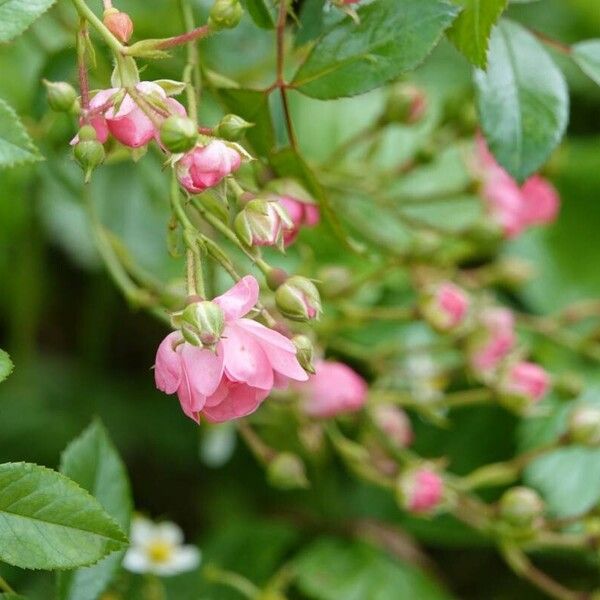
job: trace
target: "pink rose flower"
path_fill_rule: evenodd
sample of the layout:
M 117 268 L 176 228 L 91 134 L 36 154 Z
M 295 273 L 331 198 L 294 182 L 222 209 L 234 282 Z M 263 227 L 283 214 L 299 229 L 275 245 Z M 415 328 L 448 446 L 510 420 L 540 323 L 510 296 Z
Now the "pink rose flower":
M 485 308 L 479 316 L 480 329 L 475 334 L 471 341 L 469 350 L 471 366 L 475 372 L 481 375 L 494 371 L 514 347 L 516 340 L 516 336 L 514 328 L 514 316 L 510 310 L 502 307 Z
M 560 199 L 556 190 L 547 180 L 538 175 L 533 175 L 521 186 L 499 165 L 489 150 L 482 136 L 477 137 L 477 146 L 478 168 L 482 173 L 483 181 L 483 195 L 487 203 L 490 216 L 502 229 L 505 236 L 509 238 L 515 237 L 531 226 L 551 223 L 556 219 L 560 203 Z
M 304 202 L 289 196 L 283 196 L 279 198 L 279 202 L 287 212 L 293 224 L 290 228 L 286 229 L 284 233 L 284 244 L 286 247 L 292 244 L 296 239 L 302 227 L 312 227 L 319 223 L 320 215 L 319 208 L 314 204 Z
M 435 471 L 427 467 L 421 467 L 406 473 L 400 478 L 398 492 L 401 503 L 408 511 L 419 514 L 424 514 L 433 512 L 440 504 L 443 498 L 444 486 L 441 476 Z
M 404 448 L 410 446 L 413 440 L 413 433 L 410 420 L 405 411 L 395 405 L 387 404 L 383 404 L 373 407 L 373 419 L 376 425 L 387 437 L 390 443 L 399 448 Z
M 225 326 L 222 337 L 217 344 L 214 352 L 184 342 L 180 332 L 173 332 L 166 337 L 158 348 L 155 365 L 155 379 L 157 388 L 169 395 L 177 392 L 182 409 L 187 416 L 199 423 L 200 416 L 211 422 L 221 422 L 245 416 L 254 412 L 274 387 L 285 387 L 289 379 L 305 382 L 309 377 L 297 361 L 295 345 L 289 339 L 253 320 L 242 318 L 257 304 L 259 293 L 258 283 L 254 277 L 246 276 L 224 294 L 213 300 L 222 309 L 225 317 Z
M 502 391 L 506 394 L 520 397 L 527 401 L 528 404 L 534 404 L 540 401 L 546 394 L 550 387 L 550 376 L 543 368 L 534 363 L 522 361 L 515 364 L 509 368 L 506 378 L 502 386 Z
M 323 360 L 315 364 L 315 374 L 305 383 L 297 387 L 301 394 L 303 410 L 311 417 L 322 418 L 330 418 L 342 413 L 359 411 L 367 400 L 367 385 L 363 378 L 349 367 L 341 362 L 327 361 Z
M 241 157 L 238 152 L 220 140 L 214 140 L 203 146 L 197 146 L 186 154 L 177 162 L 176 167 L 177 176 L 181 185 L 190 193 L 196 194 L 216 185 L 225 177 L 238 169 L 241 164 Z
M 442 282 L 434 287 L 431 293 L 427 295 L 422 305 L 422 311 L 424 316 L 433 327 L 441 331 L 448 332 L 454 330 L 463 323 L 467 315 L 470 303 L 470 299 L 467 293 L 461 288 L 450 282 Z

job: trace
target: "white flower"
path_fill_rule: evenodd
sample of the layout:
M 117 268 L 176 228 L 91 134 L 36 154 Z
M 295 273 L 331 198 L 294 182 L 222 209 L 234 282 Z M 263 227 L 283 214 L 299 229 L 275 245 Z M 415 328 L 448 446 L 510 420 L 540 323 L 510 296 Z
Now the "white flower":
M 192 545 L 183 545 L 183 532 L 176 524 L 169 522 L 156 524 L 145 518 L 137 517 L 132 521 L 131 532 L 131 545 L 124 558 L 123 565 L 127 570 L 136 573 L 150 573 L 160 576 L 170 576 L 196 569 L 200 563 L 201 555 L 199 549 Z

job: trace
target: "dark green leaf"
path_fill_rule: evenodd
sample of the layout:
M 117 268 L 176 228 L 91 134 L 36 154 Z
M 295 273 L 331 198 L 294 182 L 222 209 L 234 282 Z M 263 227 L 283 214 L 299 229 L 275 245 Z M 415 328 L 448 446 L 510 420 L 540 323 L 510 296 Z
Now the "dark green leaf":
M 11 373 L 14 368 L 12 361 L 8 353 L 1 349 L 0 350 L 0 382 L 4 381 Z
M 585 74 L 589 76 L 595 82 L 600 85 L 600 39 L 594 39 L 575 44 L 572 48 L 572 58 Z
M 476 66 L 485 69 L 487 65 L 489 39 L 492 29 L 507 6 L 509 0 L 455 0 L 464 8 L 448 32 L 448 37 L 465 57 Z
M 96 421 L 66 448 L 61 460 L 61 472 L 92 494 L 125 531 L 129 529 L 132 507 L 130 488 L 125 468 L 113 444 L 101 423 Z M 120 565 L 123 553 L 119 552 L 112 554 L 93 566 L 66 573 L 60 573 L 58 577 L 59 600 L 95 600 L 109 584 Z
M 544 163 L 563 136 L 568 120 L 569 99 L 566 83 L 561 72 L 535 37 L 518 24 L 503 19 L 491 36 L 488 71 L 477 70 L 475 76 L 481 124 L 490 148 L 500 164 L 519 181 L 523 181 Z
M 0 560 L 18 567 L 32 569 L 66 569 L 93 564 L 110 553 L 124 548 L 128 539 L 119 526 L 104 510 L 97 500 L 65 476 L 44 467 L 27 463 L 7 463 L 0 466 Z
M 33 144 L 27 132 L 13 109 L 6 103 L 0 99 L 0 167 L 10 167 L 18 165 L 37 161 L 41 159 L 38 151 Z M 0 29 L 2 20 L 0 15 Z M 0 4 L 0 13 L 3 7 Z
M 11 40 L 26 30 L 35 20 L 52 6 L 56 0 L 3 0 L 0 4 L 0 43 L 7 42 Z
M 298 31 L 295 40 L 296 45 L 300 46 L 308 42 L 313 40 L 321 34 L 323 27 L 325 0 L 305 0 L 300 10 Z
M 360 543 L 347 543 L 331 538 L 323 538 L 307 548 L 294 563 L 298 578 L 298 585 L 302 592 L 314 600 L 395 600 L 402 598 L 424 600 L 447 600 L 452 597 L 415 567 L 397 560 L 393 560 L 370 546 Z
M 293 83 L 298 90 L 309 96 L 322 99 L 330 99 L 363 93 L 382 85 L 396 78 L 401 74 L 418 66 L 437 44 L 444 31 L 458 13 L 458 8 L 443 0 L 380 0 L 359 9 L 360 23 L 356 24 L 349 16 L 336 24 L 323 35 L 296 74 Z
M 272 29 L 275 27 L 277 19 L 277 13 L 272 1 L 273 0 L 243 0 L 244 3 L 247 10 L 254 22 L 257 26 L 266 29 Z

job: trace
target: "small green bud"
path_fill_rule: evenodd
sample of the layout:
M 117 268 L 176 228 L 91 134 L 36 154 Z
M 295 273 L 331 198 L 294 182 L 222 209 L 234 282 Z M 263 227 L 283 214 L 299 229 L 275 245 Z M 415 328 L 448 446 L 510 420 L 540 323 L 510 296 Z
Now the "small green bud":
M 306 477 L 305 469 L 303 461 L 295 454 L 288 452 L 281 452 L 269 464 L 267 470 L 267 477 L 271 485 L 279 489 L 288 490 L 308 487 L 309 483 Z
M 275 296 L 276 305 L 280 312 L 286 317 L 292 320 L 299 321 L 305 321 L 318 318 L 322 310 L 319 292 L 314 284 L 309 280 L 300 276 L 293 276 L 277 289 Z
M 84 172 L 84 179 L 87 184 L 90 180 L 92 171 L 104 161 L 105 157 L 105 153 L 103 145 L 96 139 L 96 134 L 92 126 L 83 126 L 79 134 L 80 138 L 78 143 L 74 147 L 74 158 L 80 165 Z M 93 138 L 91 137 L 93 130 Z
M 410 125 L 419 122 L 424 116 L 427 109 L 427 98 L 425 92 L 421 89 L 415 86 L 408 84 L 399 84 L 393 87 L 388 99 L 385 109 L 385 119 L 389 122 L 395 122 Z
M 182 153 L 186 152 L 194 147 L 198 139 L 198 133 L 197 128 L 193 120 L 189 118 L 176 115 L 172 115 L 165 120 L 160 129 L 160 138 L 162 143 L 166 149 L 173 153 Z
M 290 219 L 278 203 L 260 199 L 255 199 L 248 202 L 244 208 L 237 216 L 234 222 L 234 227 L 239 238 L 248 246 L 272 246 L 281 244 L 283 239 L 283 231 L 291 225 Z
M 600 446 L 600 407 L 588 405 L 576 407 L 571 414 L 569 421 L 569 436 L 571 441 L 577 444 L 593 447 Z
M 315 374 L 315 369 L 313 364 L 314 354 L 314 348 L 310 339 L 304 335 L 295 335 L 292 340 L 296 348 L 296 356 L 300 364 L 304 370 L 311 374 Z
M 182 335 L 190 344 L 206 348 L 214 348 L 220 339 L 225 326 L 225 319 L 223 311 L 217 304 L 209 301 L 202 301 L 189 304 L 184 310 L 181 316 L 180 324 Z
M 51 109 L 57 112 L 74 112 L 77 106 L 78 95 L 74 88 L 67 82 L 53 82 L 46 80 L 42 80 L 47 89 L 47 93 L 48 103 Z
M 253 127 L 254 124 L 248 122 L 236 115 L 232 114 L 225 115 L 218 125 L 215 132 L 217 136 L 230 141 L 238 141 L 244 134 L 246 129 Z
M 529 529 L 535 526 L 542 516 L 544 512 L 544 503 L 538 493 L 531 488 L 523 487 L 515 487 L 506 491 L 501 498 L 499 504 L 499 509 L 501 518 L 510 525 L 517 528 Z
M 239 1 L 240 0 L 216 0 L 210 12 L 208 23 L 210 28 L 214 30 L 233 28 L 239 24 L 243 14 L 243 9 Z

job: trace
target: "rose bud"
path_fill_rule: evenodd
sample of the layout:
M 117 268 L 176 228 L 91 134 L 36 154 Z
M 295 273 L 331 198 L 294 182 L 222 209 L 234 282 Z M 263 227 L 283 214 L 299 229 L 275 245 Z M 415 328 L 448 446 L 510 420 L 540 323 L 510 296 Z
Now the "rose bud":
M 291 197 L 285 196 L 280 196 L 279 201 L 280 205 L 284 208 L 291 221 L 291 226 L 286 229 L 284 233 L 284 244 L 286 247 L 292 244 L 296 239 L 302 227 L 311 227 L 317 225 L 320 219 L 320 213 L 317 205 Z
M 533 405 L 538 403 L 548 392 L 550 385 L 550 377 L 546 371 L 541 367 L 534 363 L 522 361 L 509 366 L 507 372 L 503 375 L 499 386 L 500 400 L 506 407 L 520 413 L 525 411 Z
M 407 84 L 400 84 L 393 87 L 387 102 L 385 110 L 385 119 L 389 122 L 394 122 L 409 125 L 419 122 L 424 116 L 426 112 L 428 103 L 426 94 L 423 90 L 413 85 Z
M 90 180 L 92 171 L 104 161 L 105 157 L 105 153 L 104 148 L 97 138 L 95 129 L 89 125 L 84 125 L 79 132 L 79 140 L 73 150 L 75 159 L 80 165 L 84 171 L 84 179 L 87 184 Z
M 582 405 L 574 409 L 570 416 L 568 432 L 570 440 L 574 443 L 592 447 L 600 446 L 600 407 L 589 405 Z
M 467 315 L 470 303 L 470 299 L 467 293 L 461 288 L 450 282 L 442 282 L 431 289 L 423 298 L 420 303 L 421 312 L 423 316 L 433 328 L 441 332 L 449 332 L 454 330 L 460 326 L 464 321 Z
M 78 95 L 74 88 L 67 82 L 53 82 L 46 80 L 42 80 L 47 89 L 47 95 L 48 103 L 51 109 L 57 112 L 75 112 L 78 106 Z
M 440 475 L 435 471 L 428 467 L 421 467 L 404 472 L 400 475 L 397 481 L 395 490 L 397 501 L 400 507 L 412 513 L 425 515 L 434 513 L 440 505 L 443 499 L 444 489 L 444 484 Z
M 281 207 L 275 202 L 259 199 L 254 199 L 247 203 L 243 210 L 236 217 L 234 226 L 239 238 L 248 246 L 266 246 L 281 245 L 283 241 L 283 233 L 284 229 L 291 226 L 291 222 Z
M 304 370 L 311 374 L 315 374 L 315 369 L 313 364 L 314 354 L 314 348 L 310 339 L 304 335 L 297 335 L 292 338 L 292 341 L 296 348 L 296 358 Z
M 215 303 L 208 301 L 190 303 L 184 310 L 181 316 L 180 323 L 181 332 L 185 340 L 194 346 L 198 346 L 206 348 L 214 348 L 220 339 L 225 326 L 225 319 L 223 310 Z
M 198 139 L 198 133 L 196 125 L 193 120 L 187 117 L 176 115 L 171 115 L 162 124 L 160 130 L 160 140 L 163 146 L 172 153 L 182 153 L 186 152 L 195 146 Z
M 232 114 L 228 114 L 223 117 L 216 128 L 215 134 L 224 139 L 231 141 L 238 141 L 244 134 L 247 129 L 253 127 L 254 124 L 248 122 L 236 115 Z
M 239 23 L 243 14 L 243 9 L 238 0 L 216 0 L 210 12 L 208 22 L 209 27 L 214 30 L 217 30 L 236 27 Z
M 515 528 L 530 529 L 536 525 L 540 520 L 544 512 L 544 503 L 536 491 L 530 488 L 524 487 L 515 487 L 506 491 L 502 496 L 499 502 L 499 509 L 500 517 L 507 523 Z
M 133 32 L 133 24 L 131 19 L 128 14 L 120 11 L 114 8 L 110 8 L 104 11 L 103 20 L 104 24 L 115 37 L 122 43 L 127 43 L 131 37 Z
M 275 299 L 277 307 L 284 316 L 292 320 L 299 321 L 305 321 L 319 318 L 321 311 L 321 304 L 319 292 L 314 284 L 309 280 L 300 276 L 292 276 L 275 291 Z
M 281 452 L 268 464 L 267 471 L 267 476 L 269 481 L 274 487 L 285 490 L 288 490 L 308 487 L 309 483 L 306 476 L 304 462 L 296 455 L 289 452 Z
M 387 440 L 394 446 L 398 448 L 404 448 L 410 446 L 414 437 L 410 420 L 406 413 L 400 408 L 394 405 L 388 404 L 381 404 L 374 407 L 372 411 L 372 417 L 375 424 L 386 436 Z

